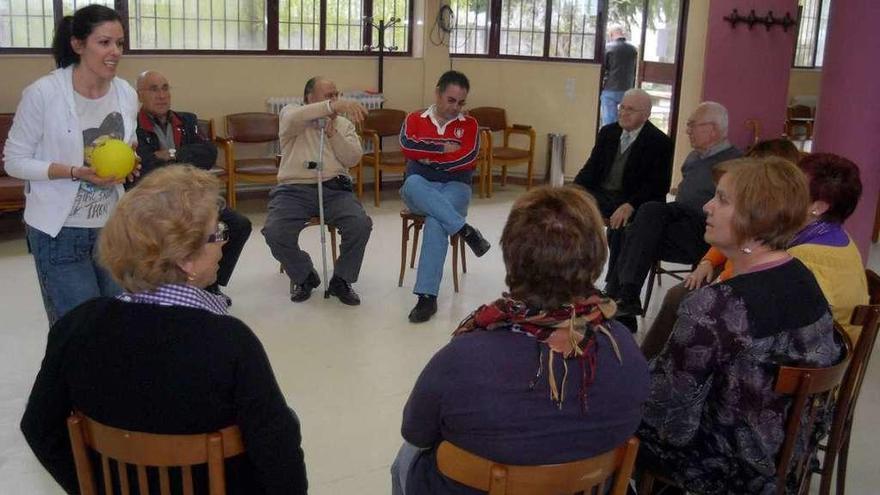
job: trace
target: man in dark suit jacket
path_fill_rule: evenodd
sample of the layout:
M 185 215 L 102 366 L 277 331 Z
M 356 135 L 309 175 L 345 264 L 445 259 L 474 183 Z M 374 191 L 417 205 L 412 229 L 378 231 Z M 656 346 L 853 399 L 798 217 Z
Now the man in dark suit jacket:
M 618 122 L 607 125 L 600 130 L 596 143 L 587 162 L 576 177 L 574 182 L 584 188 L 596 198 L 601 213 L 608 221 L 609 264 L 607 273 L 613 273 L 621 248 L 623 229 L 628 223 L 639 206 L 648 201 L 664 201 L 670 187 L 674 144 L 669 137 L 648 121 L 652 105 L 650 97 L 643 89 L 630 89 L 625 94 L 619 108 Z

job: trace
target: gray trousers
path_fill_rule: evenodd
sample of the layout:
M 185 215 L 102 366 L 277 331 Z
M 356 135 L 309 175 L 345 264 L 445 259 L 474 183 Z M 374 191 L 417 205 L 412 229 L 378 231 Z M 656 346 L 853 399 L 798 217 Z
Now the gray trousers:
M 299 233 L 306 227 L 310 218 L 319 216 L 317 185 L 290 184 L 276 186 L 270 193 L 267 218 L 262 232 L 273 255 L 282 265 L 285 271 L 294 283 L 303 283 L 313 268 L 311 257 L 298 246 Z M 323 187 L 325 220 L 328 225 L 333 225 L 341 235 L 341 252 L 335 267 L 334 275 L 352 284 L 357 281 L 366 248 L 372 229 L 372 221 L 353 192 L 328 189 Z

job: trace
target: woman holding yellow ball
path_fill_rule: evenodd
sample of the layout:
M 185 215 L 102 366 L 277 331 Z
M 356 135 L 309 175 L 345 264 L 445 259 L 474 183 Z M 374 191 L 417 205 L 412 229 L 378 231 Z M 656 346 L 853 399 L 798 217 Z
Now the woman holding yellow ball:
M 92 297 L 117 295 L 121 289 L 95 261 L 95 248 L 98 234 L 123 193 L 122 178 L 113 175 L 101 177 L 92 166 L 91 157 L 96 150 L 117 140 L 128 145 L 134 144 L 138 105 L 136 93 L 126 81 L 115 76 L 122 55 L 125 35 L 119 14 L 112 9 L 98 5 L 89 5 L 64 18 L 55 30 L 53 54 L 58 68 L 24 89 L 4 151 L 5 165 L 9 175 L 27 180 L 25 218 L 29 248 L 34 257 L 41 290 L 50 325 L 69 310 Z M 125 154 L 103 150 L 98 155 L 110 155 L 113 162 Z

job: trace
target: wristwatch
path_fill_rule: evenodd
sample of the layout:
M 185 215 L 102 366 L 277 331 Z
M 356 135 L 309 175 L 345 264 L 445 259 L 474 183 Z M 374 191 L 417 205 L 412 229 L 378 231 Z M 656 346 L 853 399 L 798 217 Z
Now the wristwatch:
M 168 151 L 170 160 L 172 161 L 176 160 L 176 149 L 172 148 L 171 147 Z

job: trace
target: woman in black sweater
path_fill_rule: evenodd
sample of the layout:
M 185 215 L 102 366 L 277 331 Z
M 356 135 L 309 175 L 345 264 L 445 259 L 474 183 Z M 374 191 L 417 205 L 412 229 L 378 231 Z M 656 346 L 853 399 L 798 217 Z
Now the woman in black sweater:
M 227 238 L 225 225 L 217 221 L 219 181 L 206 172 L 187 166 L 171 166 L 155 171 L 122 198 L 103 231 L 99 244 L 100 261 L 127 292 L 115 298 L 94 298 L 71 311 L 50 330 L 45 356 L 20 427 L 38 459 L 69 494 L 79 492 L 65 421 L 74 408 L 104 424 L 135 431 L 170 434 L 205 433 L 236 424 L 241 429 L 247 453 L 227 461 L 227 493 L 306 494 L 307 484 L 298 418 L 287 406 L 260 341 L 244 323 L 226 314 L 225 300 L 202 289 L 215 281 L 222 245 Z

